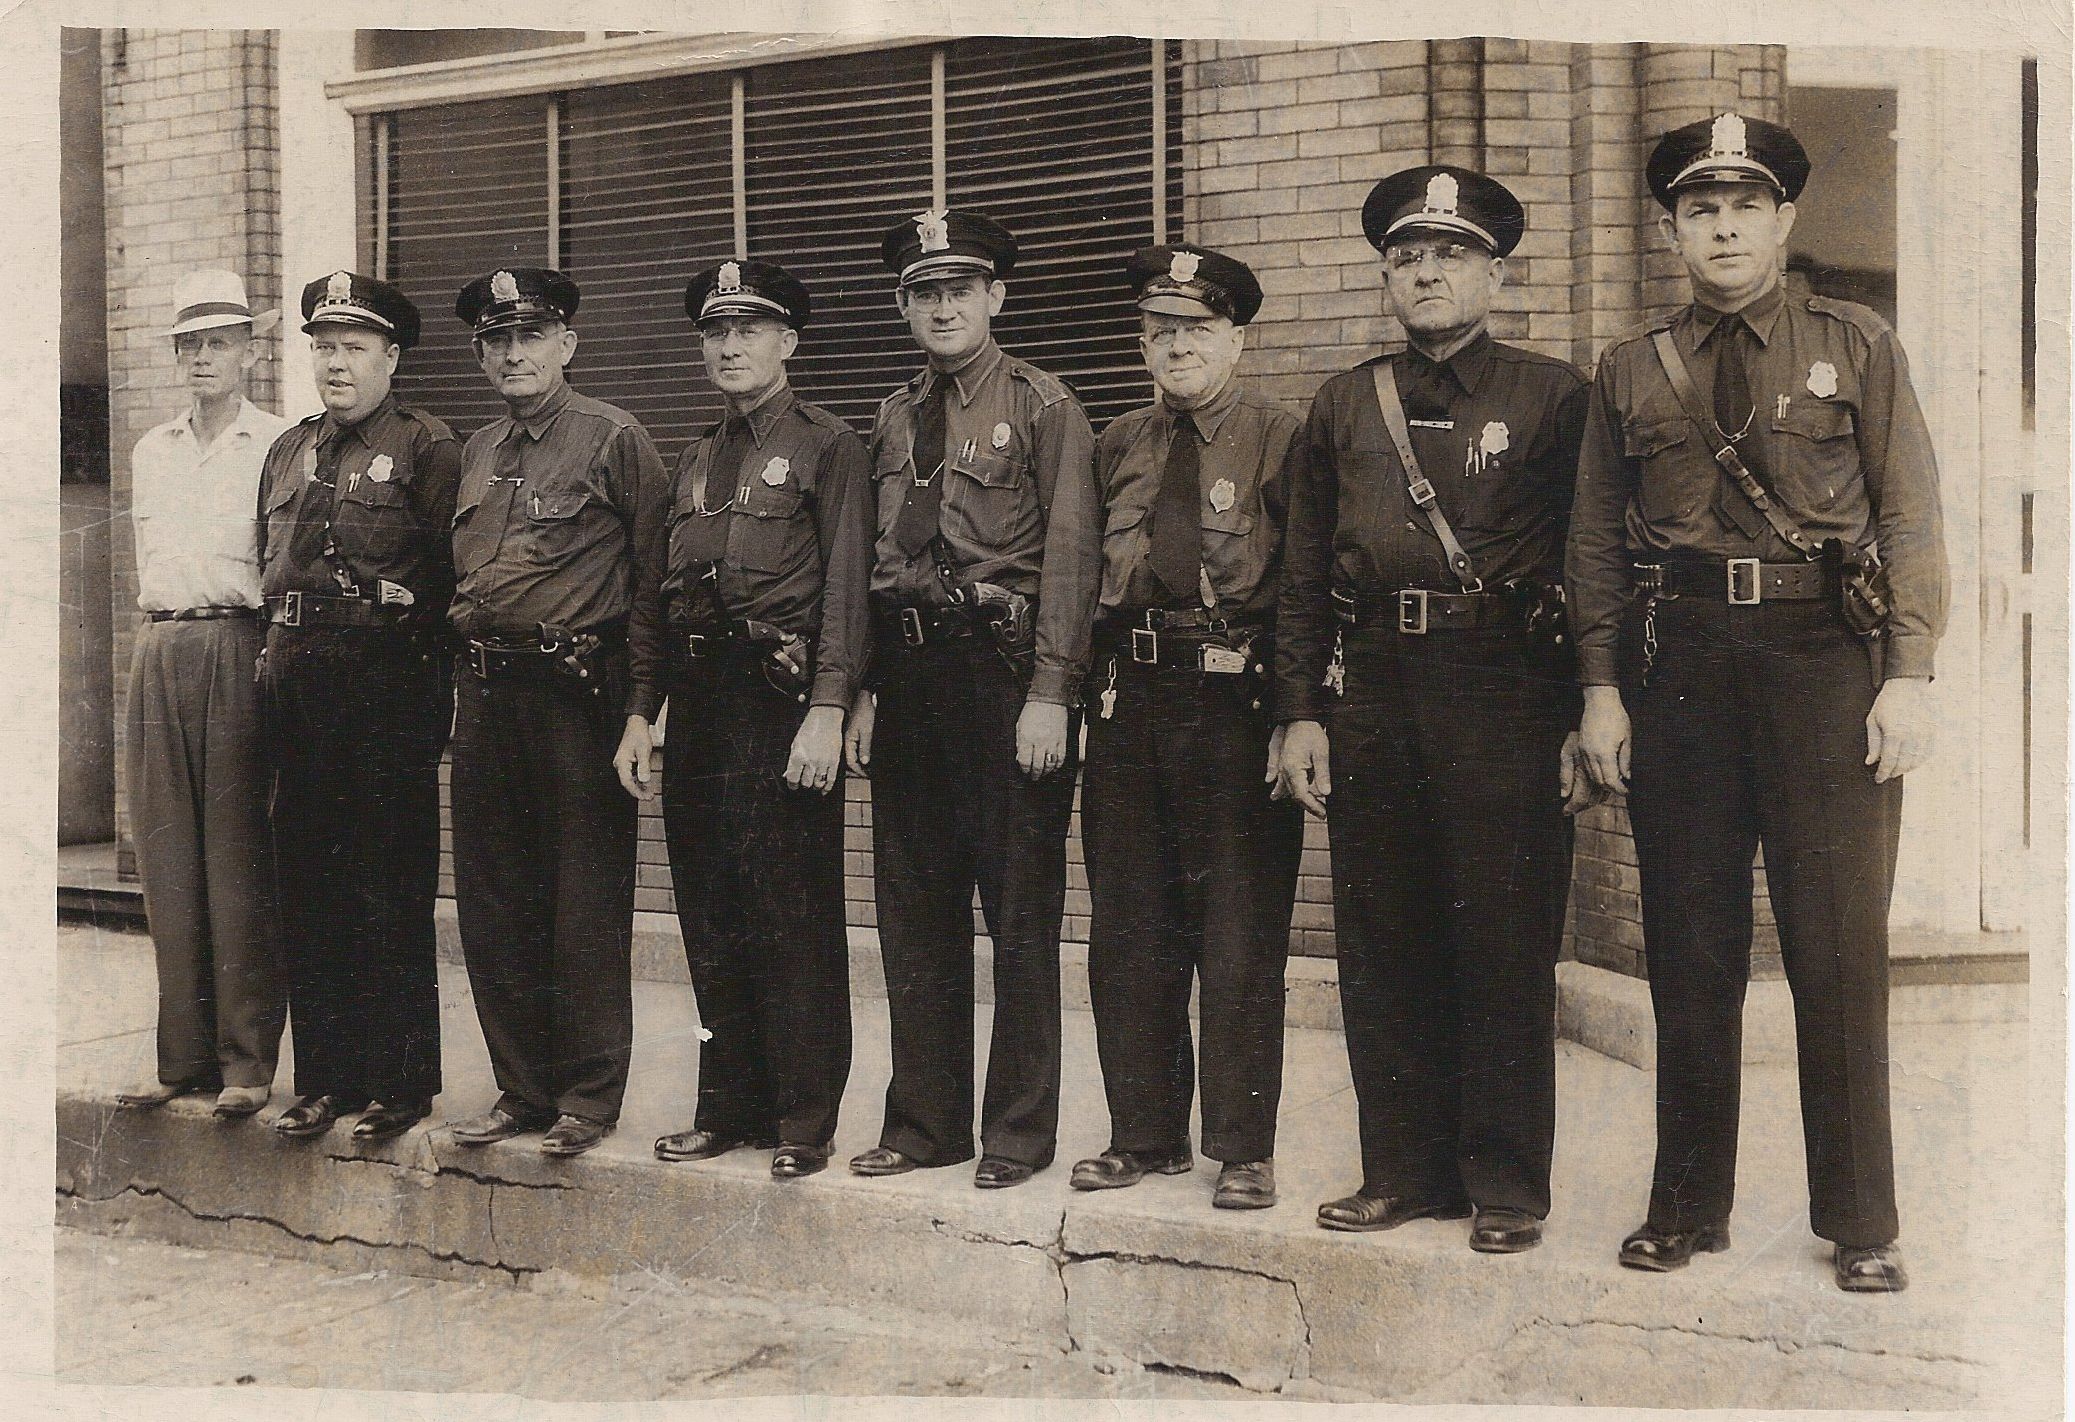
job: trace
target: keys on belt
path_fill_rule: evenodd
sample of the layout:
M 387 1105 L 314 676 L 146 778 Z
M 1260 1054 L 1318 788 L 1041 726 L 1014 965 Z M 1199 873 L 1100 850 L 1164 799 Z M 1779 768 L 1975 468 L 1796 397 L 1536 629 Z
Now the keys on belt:
M 1835 595 L 1836 581 L 1833 571 L 1822 562 L 1766 563 L 1753 557 L 1727 560 L 1683 559 L 1635 566 L 1639 590 L 1647 595 L 1666 599 L 1684 597 L 1725 601 L 1732 606 L 1755 606 L 1768 601 L 1814 601 Z

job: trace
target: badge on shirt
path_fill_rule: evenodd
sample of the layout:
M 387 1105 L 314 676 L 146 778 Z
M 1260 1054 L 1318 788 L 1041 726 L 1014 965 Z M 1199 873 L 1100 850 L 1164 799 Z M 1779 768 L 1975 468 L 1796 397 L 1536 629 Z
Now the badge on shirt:
M 1011 436 L 1010 426 L 1005 422 L 998 422 L 994 427 L 991 434 L 991 445 L 996 450 L 1002 450 L 1008 446 Z
M 1510 432 L 1503 421 L 1490 421 L 1484 425 L 1477 441 L 1466 453 L 1465 476 L 1483 473 L 1497 456 L 1510 448 Z
M 377 601 L 381 604 L 408 607 L 415 604 L 415 596 L 408 588 L 387 579 L 378 579 L 377 590 Z
M 1838 388 L 1836 368 L 1829 361 L 1818 360 L 1812 363 L 1807 380 L 1807 389 L 1820 400 L 1834 396 Z
M 366 471 L 366 477 L 371 481 L 377 483 L 386 483 L 392 478 L 394 470 L 392 457 L 381 453 L 373 459 Z
M 777 487 L 783 485 L 789 472 L 789 461 L 781 456 L 773 456 L 762 469 L 760 477 L 768 486 Z
M 1209 493 L 1209 502 L 1216 512 L 1223 513 L 1232 508 L 1236 497 L 1236 488 L 1230 479 L 1220 478 L 1213 485 Z

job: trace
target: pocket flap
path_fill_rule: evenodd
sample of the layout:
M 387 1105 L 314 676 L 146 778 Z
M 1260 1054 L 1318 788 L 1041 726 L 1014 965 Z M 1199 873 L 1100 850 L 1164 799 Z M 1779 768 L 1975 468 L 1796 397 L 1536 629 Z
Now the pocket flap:
M 1623 431 L 1623 453 L 1632 458 L 1646 458 L 1686 441 L 1691 431 L 1691 425 L 1687 419 L 1681 417 L 1674 419 L 1627 423 Z
M 1852 433 L 1855 426 L 1851 406 L 1825 401 L 1805 403 L 1790 403 L 1786 413 L 1774 419 L 1772 429 L 1818 441 L 1844 437 Z
M 540 491 L 528 496 L 527 509 L 529 517 L 536 522 L 557 522 L 571 519 L 589 502 L 590 496 L 587 491 L 575 490 Z
M 1139 525 L 1147 517 L 1148 509 L 1144 506 L 1120 504 L 1109 509 L 1106 515 L 1104 530 L 1105 534 L 1117 533 Z
M 1202 529 L 1233 535 L 1243 535 L 1252 532 L 1256 521 L 1255 515 L 1235 503 L 1231 508 L 1220 511 L 1206 503 L 1202 511 L 1201 524 Z
M 1014 488 L 1019 483 L 1022 471 L 1020 462 L 985 450 L 978 450 L 971 453 L 961 452 L 950 464 L 951 469 L 968 477 L 989 488 Z

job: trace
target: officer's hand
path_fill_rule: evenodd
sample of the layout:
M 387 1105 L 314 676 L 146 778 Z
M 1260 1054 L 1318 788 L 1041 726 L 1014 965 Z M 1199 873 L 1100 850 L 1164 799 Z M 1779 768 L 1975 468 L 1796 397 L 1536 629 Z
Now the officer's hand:
M 1559 789 L 1564 801 L 1564 814 L 1574 816 L 1600 803 L 1607 798 L 1607 792 L 1596 783 L 1584 761 L 1580 732 L 1574 731 L 1567 735 L 1559 755 Z
M 809 709 L 792 743 L 784 775 L 785 783 L 793 789 L 825 793 L 837 783 L 843 751 L 844 717 L 840 706 L 818 705 Z
M 1933 751 L 1935 734 L 1928 678 L 1898 677 L 1885 681 L 1866 719 L 1868 742 L 1866 765 L 1877 765 L 1876 784 L 1906 775 L 1926 762 Z
M 862 778 L 868 777 L 871 757 L 876 710 L 876 696 L 871 690 L 860 690 L 856 695 L 848 717 L 843 736 L 843 749 L 845 762 L 851 773 Z
M 1281 754 L 1286 735 L 1286 726 L 1278 724 L 1273 731 L 1268 746 L 1264 779 L 1271 787 L 1271 800 L 1281 800 L 1287 798 L 1281 775 Z
M 1580 746 L 1588 773 L 1602 791 L 1626 794 L 1626 778 L 1630 770 L 1630 721 L 1618 689 L 1611 686 L 1589 686 L 1585 688 L 1585 705 L 1579 733 Z
M 649 723 L 642 716 L 630 715 L 614 756 L 614 766 L 621 784 L 629 795 L 643 801 L 653 799 L 655 793 L 650 783 L 653 740 Z
M 1029 700 L 1020 714 L 1017 726 L 1016 758 L 1019 769 L 1030 779 L 1038 779 L 1055 771 L 1064 763 L 1066 751 L 1067 710 L 1064 705 Z
M 1311 720 L 1300 720 L 1286 724 L 1279 760 L 1279 776 L 1283 794 L 1294 799 L 1313 817 L 1323 819 L 1327 815 L 1326 799 L 1331 795 L 1329 739 L 1322 723 Z

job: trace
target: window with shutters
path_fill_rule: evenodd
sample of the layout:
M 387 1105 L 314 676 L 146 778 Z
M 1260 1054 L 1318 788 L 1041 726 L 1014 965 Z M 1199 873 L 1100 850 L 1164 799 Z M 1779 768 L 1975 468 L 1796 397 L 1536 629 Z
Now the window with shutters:
M 398 391 L 468 433 L 500 411 L 451 309 L 461 284 L 500 265 L 558 265 L 582 287 L 575 383 L 641 418 L 669 459 L 718 409 L 681 303 L 684 281 L 695 269 L 743 253 L 782 262 L 810 287 L 815 311 L 790 368 L 795 387 L 865 432 L 879 400 L 920 366 L 878 254 L 879 235 L 895 220 L 938 203 L 975 207 L 1006 223 L 1023 249 L 996 332 L 1003 345 L 1068 382 L 1099 425 L 1151 396 L 1119 271 L 1135 247 L 1182 236 L 1180 44 L 1117 39 L 975 39 L 487 101 L 439 105 L 374 115 L 367 125 L 364 261 L 404 289 L 426 314 L 426 337 L 401 370 Z

